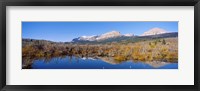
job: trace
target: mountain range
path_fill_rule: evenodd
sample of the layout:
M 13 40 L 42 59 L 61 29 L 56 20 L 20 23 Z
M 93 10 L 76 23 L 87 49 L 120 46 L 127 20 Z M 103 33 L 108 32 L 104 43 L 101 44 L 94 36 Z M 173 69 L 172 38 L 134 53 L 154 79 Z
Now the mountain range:
M 107 39 L 112 38 L 124 36 L 130 37 L 135 35 L 131 34 L 127 34 L 123 35 L 119 32 L 117 31 L 110 31 L 112 32 L 108 32 L 100 35 L 86 36 L 83 36 L 73 39 L 72 42 L 83 41 L 99 41 Z
M 119 39 L 122 38 L 120 39 L 129 38 L 134 38 L 138 37 L 136 38 L 141 37 L 139 38 L 144 37 L 149 37 L 147 36 L 151 37 L 155 36 L 154 37 L 157 35 L 161 35 L 158 37 L 161 37 L 165 35 L 168 35 L 168 38 L 170 33 L 171 35 L 174 34 L 174 33 L 166 31 L 166 30 L 159 28 L 155 27 L 157 28 L 153 28 L 149 30 L 138 36 L 136 36 L 133 34 L 124 34 L 124 35 L 117 31 L 113 31 L 105 33 L 100 35 L 86 36 L 81 36 L 77 38 L 75 38 L 71 41 L 74 42 L 81 42 L 88 41 L 86 42 L 101 41 L 109 40 L 113 39 L 111 40 L 115 39 Z M 177 36 L 175 35 L 177 34 L 173 35 L 173 36 Z M 178 37 L 178 34 L 177 35 Z

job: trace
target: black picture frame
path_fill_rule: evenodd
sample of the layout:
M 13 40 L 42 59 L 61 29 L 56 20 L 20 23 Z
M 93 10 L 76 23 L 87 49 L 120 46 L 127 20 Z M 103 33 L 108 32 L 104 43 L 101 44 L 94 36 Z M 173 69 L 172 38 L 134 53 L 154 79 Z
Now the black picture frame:
M 39 90 L 37 91 L 44 90 L 48 91 L 51 90 L 52 91 L 57 90 L 55 91 L 63 90 L 76 91 L 87 90 L 91 91 L 96 90 L 101 91 L 99 90 L 104 90 L 129 91 L 198 91 L 199 89 L 199 82 L 200 72 L 198 72 L 200 68 L 199 55 L 199 39 L 200 31 L 199 33 L 200 27 L 200 0 L 0 0 L 0 21 L 1 19 L 0 26 L 0 57 L 0 89 L 3 91 L 32 91 Z M 6 85 L 6 6 L 194 6 L 194 49 L 194 60 L 194 85 Z

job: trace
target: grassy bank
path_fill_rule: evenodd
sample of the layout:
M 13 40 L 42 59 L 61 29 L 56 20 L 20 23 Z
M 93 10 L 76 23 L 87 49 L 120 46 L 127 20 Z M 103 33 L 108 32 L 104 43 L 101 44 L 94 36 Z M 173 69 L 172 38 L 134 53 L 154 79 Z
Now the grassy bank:
M 115 60 L 120 61 L 131 60 L 150 61 L 160 61 L 177 62 L 178 58 L 178 38 L 176 37 L 174 38 L 167 38 L 150 40 L 146 41 L 142 41 L 134 43 L 127 42 L 125 41 L 117 43 L 118 42 L 112 42 L 104 44 L 72 44 L 58 43 L 46 41 L 35 41 L 23 43 L 22 52 L 22 57 L 32 59 L 44 57 L 50 57 L 67 55 L 68 56 L 87 57 L 113 57 Z

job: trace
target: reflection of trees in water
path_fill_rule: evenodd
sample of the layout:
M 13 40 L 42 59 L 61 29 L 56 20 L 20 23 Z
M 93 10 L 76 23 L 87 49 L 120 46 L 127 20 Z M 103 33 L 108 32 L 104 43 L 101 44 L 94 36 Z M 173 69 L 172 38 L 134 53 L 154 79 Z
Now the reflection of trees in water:
M 137 63 L 135 64 L 140 63 L 142 62 L 138 60 L 126 60 L 122 61 L 120 60 L 116 60 L 112 57 L 100 57 L 96 58 L 96 57 L 94 58 L 90 57 L 86 57 L 80 58 L 82 57 L 68 56 L 61 56 L 59 57 L 45 57 L 47 58 L 42 57 L 37 59 L 24 58 L 23 61 L 23 67 L 21 68 L 26 69 L 31 69 L 34 62 L 35 61 L 42 61 L 46 64 L 49 64 L 51 62 L 56 62 L 54 63 L 59 64 L 61 60 L 62 61 L 68 61 L 69 65 L 70 64 L 74 61 L 75 63 L 79 63 L 79 61 L 103 61 L 110 64 L 115 65 L 121 64 L 128 61 L 134 63 L 132 64 Z M 152 67 L 157 68 L 162 67 L 160 66 L 164 66 L 168 64 L 169 64 L 169 62 L 153 61 L 145 61 L 147 62 L 143 62 L 141 63 L 147 64 Z M 140 66 L 144 66 L 146 65 L 142 65 Z M 133 64 L 132 67 L 134 66 Z
M 76 56 L 78 57 L 72 56 L 52 56 L 54 57 L 49 56 L 48 57 L 44 57 L 32 58 L 32 59 L 28 57 L 24 57 L 22 61 L 22 68 L 25 69 L 31 69 L 32 67 L 32 63 L 33 65 L 34 61 L 42 61 L 46 64 L 47 64 L 53 61 L 54 62 L 57 64 L 59 64 L 59 62 L 63 60 L 64 61 L 67 59 L 68 62 L 71 63 L 73 62 L 71 61 L 76 61 L 76 63 L 79 63 L 80 59 L 80 57 Z
M 31 69 L 32 67 L 33 61 L 35 60 L 28 58 L 23 58 L 22 61 L 22 68 L 25 69 Z
M 51 56 L 53 57 L 49 56 L 47 57 L 41 57 L 33 58 L 27 57 L 23 57 L 22 62 L 22 68 L 25 69 L 31 69 L 32 67 L 32 63 L 33 65 L 34 61 L 42 61 L 47 64 L 51 62 L 53 60 L 56 62 L 60 62 L 58 61 L 62 60 L 66 58 L 66 56 Z
M 76 63 L 79 63 L 79 59 L 81 59 L 79 57 L 75 57 Z

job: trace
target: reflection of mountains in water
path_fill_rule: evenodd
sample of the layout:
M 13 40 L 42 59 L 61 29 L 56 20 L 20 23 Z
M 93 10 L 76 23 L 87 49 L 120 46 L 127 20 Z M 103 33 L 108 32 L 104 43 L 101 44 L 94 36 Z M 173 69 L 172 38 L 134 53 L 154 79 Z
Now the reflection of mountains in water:
M 102 61 L 111 65 L 119 65 L 124 63 L 126 64 L 128 63 L 139 64 L 137 63 L 142 64 L 146 64 L 154 68 L 159 68 L 172 63 L 167 62 L 157 61 L 150 61 L 152 62 L 148 61 L 147 62 L 139 61 L 132 61 L 134 60 L 120 61 L 114 60 L 114 58 L 110 57 L 80 57 L 70 56 L 66 56 L 64 57 L 57 57 L 47 58 L 31 59 L 23 59 L 22 66 L 23 69 L 31 69 L 34 62 L 37 61 L 44 61 L 45 64 L 47 64 L 52 61 L 57 61 L 57 62 L 65 60 L 66 60 L 70 61 L 68 62 L 77 61 L 78 64 L 82 59 L 83 63 L 85 60 L 85 62 L 89 61 L 91 62 L 93 61 L 99 63 L 96 61 Z
M 98 59 L 100 59 L 105 62 L 110 64 L 115 65 L 125 62 L 130 61 L 136 63 L 137 62 L 141 62 L 149 65 L 155 68 L 158 68 L 164 66 L 171 63 L 167 62 L 159 61 L 146 61 L 148 62 L 136 61 L 131 60 L 123 61 L 118 61 L 113 59 L 115 58 L 109 57 L 98 57 Z M 97 58 L 93 58 L 89 57 L 88 58 L 84 57 L 85 58 L 81 58 L 87 60 L 88 59 L 93 60 L 97 60 Z

